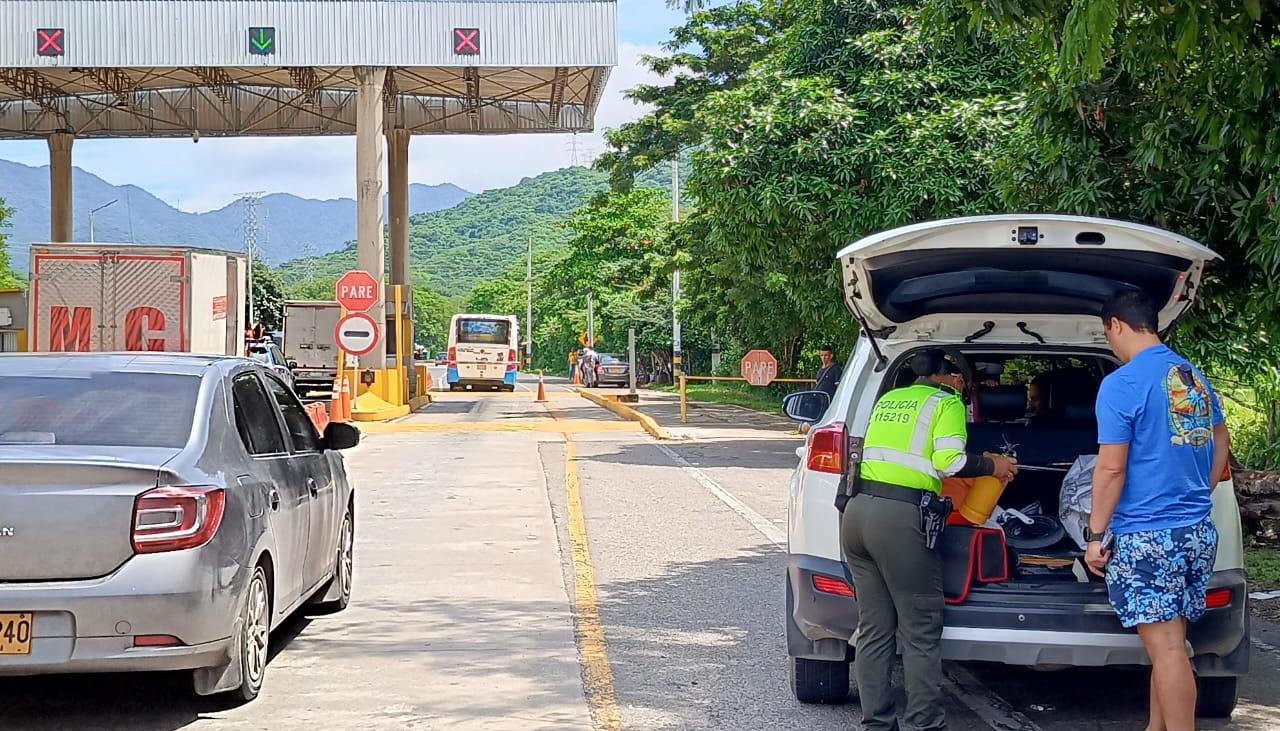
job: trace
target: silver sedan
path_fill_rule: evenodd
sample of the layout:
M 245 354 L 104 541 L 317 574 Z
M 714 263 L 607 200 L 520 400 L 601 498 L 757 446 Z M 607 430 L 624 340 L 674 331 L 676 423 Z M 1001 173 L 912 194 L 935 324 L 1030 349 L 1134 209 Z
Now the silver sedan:
M 270 631 L 305 603 L 340 611 L 349 603 L 352 588 L 354 497 L 339 450 L 357 445 L 360 433 L 350 425 L 333 423 L 320 435 L 296 396 L 271 369 L 247 359 L 154 354 L 0 355 L 0 675 L 157 670 L 193 670 L 195 692 L 249 701 L 258 694 L 266 667 Z

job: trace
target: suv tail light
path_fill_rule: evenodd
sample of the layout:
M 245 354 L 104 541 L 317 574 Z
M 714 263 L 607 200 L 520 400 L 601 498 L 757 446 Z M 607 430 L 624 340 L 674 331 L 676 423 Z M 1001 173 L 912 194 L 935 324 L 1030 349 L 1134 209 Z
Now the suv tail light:
M 854 597 L 855 593 L 852 587 L 844 580 L 817 574 L 812 575 L 812 583 L 814 588 L 817 592 L 849 597 Z
M 221 487 L 183 485 L 159 487 L 141 494 L 135 501 L 131 541 L 135 552 L 140 554 L 164 552 L 196 548 L 209 542 L 219 527 L 225 507 L 225 493 Z
M 514 349 L 510 349 L 508 352 L 508 359 L 506 370 L 509 371 L 514 371 L 518 369 L 518 352 Z
M 844 423 L 836 422 L 811 431 L 807 455 L 807 470 L 835 474 L 843 474 L 846 461 L 846 432 Z
M 1231 603 L 1232 597 L 1232 590 L 1229 588 L 1220 588 L 1206 591 L 1206 608 L 1211 609 L 1225 607 Z

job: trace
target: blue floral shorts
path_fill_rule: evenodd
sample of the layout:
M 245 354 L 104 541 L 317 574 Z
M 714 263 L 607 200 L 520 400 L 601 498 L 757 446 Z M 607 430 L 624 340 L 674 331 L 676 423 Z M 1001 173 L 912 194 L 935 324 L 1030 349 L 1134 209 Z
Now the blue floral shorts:
M 1169 621 L 1181 616 L 1190 621 L 1198 620 L 1206 611 L 1205 595 L 1216 558 L 1218 535 L 1210 517 L 1195 524 L 1178 528 L 1117 534 L 1114 548 L 1105 571 L 1110 601 L 1124 627 Z

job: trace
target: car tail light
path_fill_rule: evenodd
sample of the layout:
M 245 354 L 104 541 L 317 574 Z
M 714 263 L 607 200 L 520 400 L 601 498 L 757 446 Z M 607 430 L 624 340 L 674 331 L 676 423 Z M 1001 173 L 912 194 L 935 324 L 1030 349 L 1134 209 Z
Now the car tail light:
M 816 574 L 812 576 L 812 581 L 814 589 L 822 593 L 848 597 L 854 597 L 855 593 L 852 587 L 844 580 Z
M 225 504 L 225 494 L 222 488 L 206 486 L 167 486 L 153 489 L 139 496 L 135 502 L 132 535 L 132 544 L 136 553 L 154 553 L 188 549 L 204 545 L 214 536 L 222 520 Z
M 518 353 L 514 348 L 508 351 L 508 356 L 507 371 L 515 371 L 518 367 Z
M 1232 599 L 1232 591 L 1229 587 L 1210 590 L 1206 593 L 1206 608 L 1211 609 L 1225 607 L 1231 603 Z
M 838 422 L 811 431 L 807 459 L 807 468 L 812 471 L 836 474 L 843 474 L 845 461 L 846 439 L 845 424 Z
M 447 352 L 447 364 L 451 367 L 456 367 L 457 362 L 457 358 L 456 347 L 450 347 Z
M 599 373 L 604 373 L 605 369 L 603 365 L 597 365 L 596 368 L 596 372 Z
M 134 647 L 155 647 L 178 646 L 184 645 L 179 638 L 169 635 L 138 635 L 134 637 Z

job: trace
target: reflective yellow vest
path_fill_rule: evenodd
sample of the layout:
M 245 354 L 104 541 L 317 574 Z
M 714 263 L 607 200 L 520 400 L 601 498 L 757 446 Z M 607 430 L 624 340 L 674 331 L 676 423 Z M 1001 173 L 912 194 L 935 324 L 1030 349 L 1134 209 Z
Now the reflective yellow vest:
M 864 479 L 940 493 L 942 479 L 958 472 L 965 464 L 967 439 L 965 408 L 961 398 L 952 391 L 930 384 L 915 384 L 887 392 L 879 400 L 873 410 L 865 437 L 860 476 Z

